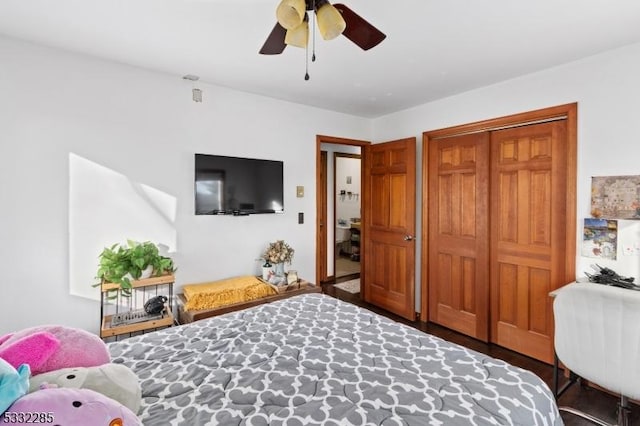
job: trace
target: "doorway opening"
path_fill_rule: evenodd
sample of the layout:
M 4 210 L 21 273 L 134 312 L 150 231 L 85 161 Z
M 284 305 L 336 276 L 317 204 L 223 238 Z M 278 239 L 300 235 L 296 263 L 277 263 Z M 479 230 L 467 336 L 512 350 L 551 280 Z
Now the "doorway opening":
M 361 214 L 362 192 L 362 148 L 370 142 L 324 136 L 317 136 L 317 220 L 316 259 L 317 265 L 316 282 L 322 284 L 330 284 L 359 278 L 362 267 L 360 231 L 362 226 Z
M 357 153 L 333 152 L 333 203 L 334 209 L 333 222 L 335 246 L 333 260 L 333 266 L 335 280 L 342 278 L 354 279 L 359 278 L 361 270 L 360 264 L 361 208 L 361 162 L 360 147 L 338 147 L 342 149 L 346 148 Z
M 317 206 L 316 263 L 316 283 L 332 288 L 343 284 L 331 285 L 336 283 L 335 275 L 328 275 L 329 251 L 335 251 L 333 235 L 330 239 L 327 234 L 333 234 L 333 220 L 328 219 L 333 210 L 328 208 L 331 198 L 329 193 L 328 153 L 322 149 L 324 143 L 361 147 L 361 172 L 362 192 L 360 200 L 362 206 L 360 228 L 360 277 L 357 281 L 357 287 L 345 289 L 348 294 L 352 290 L 358 291 L 360 299 L 413 321 L 416 317 L 415 292 L 415 265 L 416 254 L 415 239 L 416 193 L 416 137 L 372 144 L 367 142 L 318 135 L 316 139 L 317 176 L 316 195 Z

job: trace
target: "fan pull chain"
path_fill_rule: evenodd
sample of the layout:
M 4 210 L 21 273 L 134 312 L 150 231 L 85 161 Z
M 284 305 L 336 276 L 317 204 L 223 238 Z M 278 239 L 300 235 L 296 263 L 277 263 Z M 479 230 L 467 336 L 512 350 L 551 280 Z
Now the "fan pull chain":
M 312 41 L 313 45 L 312 56 L 312 61 L 315 61 L 315 21 L 316 23 L 315 14 L 315 0 L 312 0 L 312 8 L 311 13 L 313 14 L 312 21 Z M 308 42 L 305 48 L 305 76 L 304 78 L 307 82 L 310 78 L 308 71 L 309 67 L 309 61 Z
M 316 29 L 316 24 L 317 18 L 316 11 L 315 0 L 313 0 L 312 4 L 313 12 L 314 18 L 313 16 L 312 29 L 313 32 L 312 37 L 312 42 L 313 46 L 312 55 L 312 62 L 315 62 L 316 58 L 315 51 Z
M 305 78 L 304 76 L 305 81 L 308 81 L 310 78 L 308 71 L 308 46 L 309 45 L 305 46 Z

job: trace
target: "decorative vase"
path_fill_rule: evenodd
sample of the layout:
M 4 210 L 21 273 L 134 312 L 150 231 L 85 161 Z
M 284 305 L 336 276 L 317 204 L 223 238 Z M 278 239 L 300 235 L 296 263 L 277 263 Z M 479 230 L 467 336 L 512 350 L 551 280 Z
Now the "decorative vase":
M 284 263 L 282 262 L 278 263 L 275 263 L 273 266 L 274 274 L 279 277 L 284 277 Z

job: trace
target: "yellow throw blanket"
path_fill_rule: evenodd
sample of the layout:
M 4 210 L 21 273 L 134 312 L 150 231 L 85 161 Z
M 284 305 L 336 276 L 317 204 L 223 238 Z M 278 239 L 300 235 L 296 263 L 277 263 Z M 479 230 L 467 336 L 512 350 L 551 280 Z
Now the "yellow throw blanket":
M 188 284 L 183 287 L 183 291 L 186 301 L 184 308 L 187 311 L 210 309 L 260 298 L 271 295 L 276 294 L 276 290 L 260 280 L 255 276 L 250 275 L 248 276 L 241 276 L 218 281 L 194 284 Z

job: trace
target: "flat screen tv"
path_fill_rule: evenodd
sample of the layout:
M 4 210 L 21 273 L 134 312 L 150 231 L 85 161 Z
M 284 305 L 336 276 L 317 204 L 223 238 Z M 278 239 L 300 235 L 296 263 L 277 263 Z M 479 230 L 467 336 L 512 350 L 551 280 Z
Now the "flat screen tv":
M 201 154 L 195 154 L 195 215 L 214 215 L 223 214 L 242 215 L 264 213 L 284 213 L 283 190 L 283 162 L 279 161 Z

